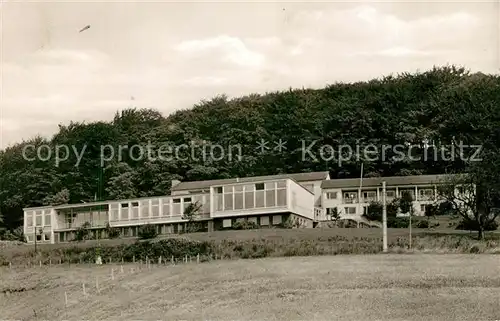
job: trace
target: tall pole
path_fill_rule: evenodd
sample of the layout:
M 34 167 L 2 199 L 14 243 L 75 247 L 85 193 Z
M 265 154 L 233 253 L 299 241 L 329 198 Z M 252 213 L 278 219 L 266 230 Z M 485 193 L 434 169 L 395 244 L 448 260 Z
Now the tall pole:
M 383 251 L 385 254 L 388 250 L 387 233 L 387 214 L 386 195 L 386 183 L 384 180 L 382 183 L 383 194 L 382 192 L 383 211 L 382 213 L 383 217 L 382 219 L 383 227 Z
M 359 215 L 361 215 L 365 213 L 361 213 L 361 194 L 362 189 L 363 173 L 363 163 L 361 163 L 360 181 L 359 185 L 358 194 L 358 212 L 362 214 Z

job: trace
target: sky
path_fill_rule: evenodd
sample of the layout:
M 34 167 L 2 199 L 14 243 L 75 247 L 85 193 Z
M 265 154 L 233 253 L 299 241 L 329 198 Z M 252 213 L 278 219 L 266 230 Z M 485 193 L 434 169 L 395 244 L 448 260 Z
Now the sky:
M 59 1 L 44 2 L 0 0 L 1 55 L 0 60 L 0 149 L 41 134 L 49 139 L 58 129 L 58 124 L 67 124 L 71 121 L 111 120 L 116 111 L 130 107 L 155 108 L 166 116 L 176 110 L 190 108 L 195 104 L 223 93 L 231 97 L 287 89 L 291 87 L 321 88 L 336 82 L 361 81 L 404 72 L 426 71 L 436 65 L 457 64 L 474 72 L 497 73 L 500 67 L 500 6 L 498 2 L 300 2 L 203 2 Z M 78 32 L 89 24 L 89 29 Z

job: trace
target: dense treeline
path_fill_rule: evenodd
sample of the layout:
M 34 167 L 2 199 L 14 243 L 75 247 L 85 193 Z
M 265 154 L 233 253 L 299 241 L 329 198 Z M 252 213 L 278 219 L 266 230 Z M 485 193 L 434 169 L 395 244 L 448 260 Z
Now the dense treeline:
M 331 85 L 321 89 L 299 89 L 230 99 L 222 95 L 195 105 L 192 109 L 178 111 L 166 117 L 157 111 L 149 109 L 128 109 L 118 112 L 111 122 L 73 123 L 59 126 L 59 131 L 50 139 L 38 137 L 17 144 L 0 151 L 0 207 L 5 227 L 14 228 L 22 223 L 22 207 L 62 203 L 168 194 L 172 179 L 196 180 L 273 174 L 277 173 L 330 170 L 332 177 L 357 177 L 363 161 L 365 177 L 376 176 L 423 174 L 469 171 L 474 162 L 465 160 L 477 151 L 475 147 L 464 148 L 462 160 L 457 150 L 434 154 L 434 148 L 447 148 L 450 144 L 483 145 L 482 155 L 488 162 L 481 162 L 492 184 L 497 184 L 497 149 L 500 145 L 500 77 L 491 75 L 471 74 L 461 67 L 448 66 L 421 73 L 390 76 L 365 82 Z M 158 154 L 168 146 L 179 146 L 183 144 L 216 144 L 222 147 L 214 150 L 216 158 L 203 156 L 200 148 L 182 149 L 182 155 L 160 159 Z M 374 153 L 359 157 L 344 157 L 345 146 L 350 146 L 356 153 L 356 146 L 364 147 L 370 144 L 377 147 Z M 404 158 L 393 149 L 383 149 L 382 145 L 395 146 L 400 145 L 411 151 L 412 160 L 407 153 Z M 56 146 L 67 146 L 68 150 L 58 147 L 62 160 L 56 165 L 54 154 Z M 269 148 L 263 153 L 257 148 L 259 140 L 266 140 Z M 280 139 L 287 144 L 282 152 L 272 149 Z M 53 153 L 47 161 L 47 147 L 40 149 L 39 158 L 34 147 L 49 146 Z M 132 145 L 150 146 L 141 159 L 139 150 Z M 238 150 L 233 146 L 241 145 L 241 159 L 237 159 Z M 429 147 L 425 160 L 424 149 L 429 144 L 436 147 Z M 319 149 L 324 145 L 333 147 L 333 158 L 330 148 Z M 130 146 L 119 153 L 119 146 Z

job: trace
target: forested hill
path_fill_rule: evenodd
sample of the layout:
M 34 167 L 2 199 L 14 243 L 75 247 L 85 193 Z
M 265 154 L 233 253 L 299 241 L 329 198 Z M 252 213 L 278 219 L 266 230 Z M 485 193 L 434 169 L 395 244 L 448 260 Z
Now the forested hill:
M 109 199 L 168 194 L 172 179 L 195 180 L 274 174 L 278 173 L 329 170 L 332 177 L 358 177 L 362 161 L 365 176 L 422 174 L 464 170 L 466 165 L 454 154 L 428 152 L 427 160 L 423 159 L 423 149 L 412 148 L 412 160 L 394 150 L 394 146 L 424 145 L 423 141 L 445 148 L 455 141 L 470 145 L 500 146 L 498 131 L 500 120 L 500 79 L 496 76 L 469 73 L 458 67 L 448 66 L 421 73 L 392 76 L 366 82 L 330 85 L 322 89 L 299 89 L 228 99 L 224 96 L 201 102 L 190 109 L 179 111 L 166 117 L 157 111 L 146 109 L 129 109 L 118 112 L 112 122 L 76 123 L 60 125 L 58 133 L 51 138 L 37 137 L 0 151 L 0 207 L 6 226 L 13 227 L 20 223 L 23 207 L 70 202 L 92 201 L 96 198 Z M 47 161 L 40 160 L 32 147 L 26 149 L 27 160 L 22 157 L 23 147 L 30 145 L 50 145 L 53 153 L 56 145 L 69 146 L 69 158 L 56 166 L 54 155 Z M 200 147 L 182 148 L 182 155 L 176 155 L 168 152 L 167 144 L 178 146 L 191 143 L 216 146 L 210 156 L 210 147 L 205 148 L 208 154 L 203 160 Z M 139 148 L 134 148 L 131 156 L 128 149 L 123 149 L 119 160 L 118 146 L 150 143 L 150 152 L 140 159 Z M 339 162 L 339 151 L 348 152 L 349 145 L 356 154 L 356 146 L 360 146 L 361 155 L 368 144 L 373 144 L 367 157 L 343 156 Z M 101 146 L 106 146 L 104 166 L 101 171 Z M 261 140 L 268 142 L 263 149 L 256 148 Z M 281 138 L 283 144 L 281 152 L 276 147 Z M 65 159 L 65 149 L 59 148 L 60 156 Z M 108 157 L 112 145 L 115 151 L 114 157 Z M 237 145 L 242 145 L 240 161 Z M 159 149 L 163 154 L 163 159 L 157 159 Z M 75 151 L 83 155 L 79 163 Z M 468 148 L 464 153 L 474 153 L 473 148 Z M 46 156 L 46 148 L 40 155 Z

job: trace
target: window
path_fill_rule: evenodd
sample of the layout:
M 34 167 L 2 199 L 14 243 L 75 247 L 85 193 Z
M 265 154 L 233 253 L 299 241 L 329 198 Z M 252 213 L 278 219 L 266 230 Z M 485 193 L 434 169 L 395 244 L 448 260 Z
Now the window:
M 132 206 L 132 210 L 131 208 L 132 214 L 132 218 L 137 219 L 139 218 L 139 202 L 132 202 L 131 204 Z
M 255 189 L 258 190 L 264 190 L 264 183 L 259 183 L 255 184 Z
M 224 194 L 224 210 L 233 210 L 233 193 L 227 193 L 229 194 Z
M 50 226 L 51 224 L 51 215 L 49 214 L 47 215 L 45 215 L 44 220 L 44 225 L 46 226 Z
M 122 203 L 121 206 L 123 208 L 128 208 L 129 204 L 127 203 Z
M 231 219 L 224 219 L 223 222 L 223 226 L 224 228 L 231 227 L 232 225 Z
M 344 193 L 344 198 L 348 199 L 352 199 L 357 198 L 357 193 L 355 192 L 348 192 Z
M 423 203 L 420 207 L 421 212 L 424 212 L 425 214 L 426 209 L 426 205 L 424 204 Z
M 149 215 L 149 201 L 141 201 L 140 205 L 141 207 L 141 217 L 148 217 Z
M 337 192 L 327 192 L 326 194 L 326 198 L 329 199 L 337 199 Z
M 368 192 L 364 192 L 363 195 L 364 198 L 376 198 L 376 192 L 372 191 Z
M 118 204 L 110 204 L 111 220 L 118 220 Z
M 269 218 L 268 216 L 264 216 L 260 218 L 260 225 L 263 226 L 268 226 L 269 224 Z
M 243 195 L 245 195 L 241 192 L 238 192 L 234 194 L 234 208 L 238 210 L 244 209 L 243 208 Z
M 356 214 L 356 207 L 345 207 L 344 209 L 346 214 L 353 215 L 351 214 Z
M 326 208 L 326 213 L 327 215 L 331 215 L 335 214 L 335 213 L 337 210 L 337 208 L 335 207 L 331 208 Z
M 223 188 L 221 187 L 216 187 L 215 190 L 216 193 L 221 194 L 223 193 Z
M 269 183 L 265 183 L 265 189 L 268 190 L 274 190 L 275 188 L 275 182 L 271 182 Z
M 265 198 L 265 191 L 263 190 L 257 190 L 255 193 L 255 207 L 258 208 L 265 207 L 264 196 Z
M 177 199 L 173 199 L 173 203 L 176 204 L 180 204 L 180 200 L 181 202 L 180 198 L 175 198 Z
M 190 203 L 191 202 L 191 198 L 190 197 L 186 197 L 185 199 L 184 197 L 184 203 Z
M 32 227 L 33 225 L 33 218 L 32 214 L 28 214 L 26 217 L 27 225 L 27 227 Z
M 264 193 L 266 193 L 266 207 L 276 207 L 275 190 L 268 190 Z
M 44 233 L 44 241 L 50 241 L 50 238 L 51 240 L 50 234 L 46 233 L 45 235 Z
M 250 209 L 254 208 L 254 191 L 247 191 L 243 194 L 245 194 L 244 200 L 246 209 Z
M 273 221 L 273 225 L 277 225 L 282 223 L 282 216 L 280 215 L 274 215 L 272 221 Z
M 36 240 L 39 241 L 43 240 L 42 239 L 42 235 L 38 234 L 36 236 Z
M 36 215 L 36 219 L 35 224 L 37 227 L 42 226 L 42 215 Z
M 162 215 L 165 216 L 170 216 L 170 199 L 163 199 L 162 202 L 162 208 L 163 210 Z M 154 214 L 153 216 L 155 216 Z
M 277 206 L 286 206 L 286 189 L 278 189 L 277 192 Z
M 386 191 L 386 196 L 389 197 L 394 197 L 395 195 L 395 191 Z

